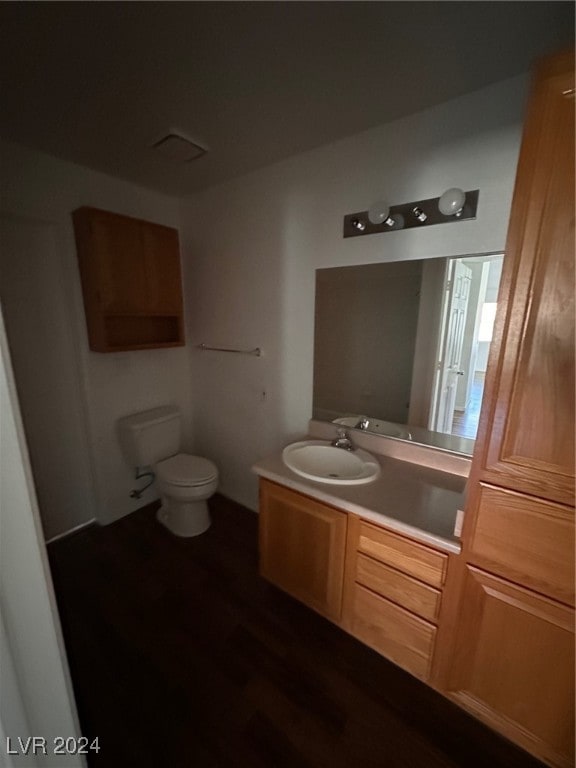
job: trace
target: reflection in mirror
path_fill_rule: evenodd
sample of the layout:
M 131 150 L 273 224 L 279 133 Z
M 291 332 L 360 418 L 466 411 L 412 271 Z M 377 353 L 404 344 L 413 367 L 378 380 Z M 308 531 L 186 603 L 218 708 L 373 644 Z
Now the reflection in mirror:
M 446 259 L 431 259 L 316 270 L 316 283 L 313 417 L 356 428 L 466 453 L 472 453 L 477 427 L 503 257 L 499 254 Z

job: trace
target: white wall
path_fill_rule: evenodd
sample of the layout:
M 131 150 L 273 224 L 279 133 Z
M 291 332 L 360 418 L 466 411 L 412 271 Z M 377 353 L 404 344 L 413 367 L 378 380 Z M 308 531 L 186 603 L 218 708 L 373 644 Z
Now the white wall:
M 13 746 L 19 736 L 24 740 L 29 736 L 45 737 L 51 746 L 55 736 L 79 737 L 80 733 L 46 554 L 25 442 L 15 393 L 2 318 L 0 313 L 0 515 L 0 641 L 2 645 L 0 672 L 0 734 L 11 739 Z M 24 766 L 84 766 L 83 757 L 55 755 L 53 749 L 48 749 L 48 754 L 27 758 L 6 756 L 7 744 L 3 738 L 0 747 L 0 764 Z
M 250 473 L 251 463 L 305 432 L 312 409 L 314 270 L 320 267 L 503 251 L 520 140 L 527 80 L 520 76 L 425 111 L 304 154 L 198 194 L 182 204 L 189 311 L 189 334 L 191 342 L 244 347 L 261 346 L 266 354 L 261 358 L 191 350 L 195 410 L 194 421 L 198 449 L 219 463 L 222 492 L 255 509 L 257 481 Z M 450 186 L 481 190 L 477 220 L 343 240 L 341 219 L 347 213 L 364 209 L 384 195 L 394 204 L 437 196 Z
M 55 226 L 27 218 L 0 216 L 0 302 L 6 321 L 24 425 L 26 432 L 44 530 L 47 539 L 95 518 L 94 482 L 90 462 L 80 379 L 68 310 L 62 296 L 61 271 L 54 267 L 60 263 L 60 250 Z
M 60 351 L 67 376 L 77 379 L 77 392 L 72 398 L 76 431 L 64 427 L 60 437 L 69 449 L 58 456 L 61 472 L 52 480 L 60 486 L 63 478 L 75 478 L 66 486 L 68 514 L 63 518 L 46 521 L 46 531 L 51 536 L 62 532 L 94 515 L 102 522 L 114 520 L 156 497 L 153 488 L 139 501 L 128 498 L 129 490 L 134 487 L 133 472 L 122 456 L 115 429 L 116 419 L 129 413 L 167 403 L 179 404 L 185 416 L 187 438 L 190 433 L 190 383 L 189 356 L 185 347 L 180 348 L 104 354 L 89 352 L 71 218 L 72 210 L 83 205 L 98 207 L 176 227 L 179 223 L 179 205 L 174 199 L 75 165 L 10 144 L 0 144 L 0 171 L 2 179 L 0 205 L 0 216 L 13 215 L 49 225 L 58 246 L 51 253 L 38 251 L 38 259 L 48 259 L 41 269 L 35 270 L 33 260 L 28 261 L 28 275 L 19 274 L 19 279 L 28 278 L 35 286 L 33 293 L 57 291 L 47 302 L 30 302 L 29 311 L 34 314 L 36 324 L 53 322 L 54 306 L 61 307 L 60 327 L 68 326 L 69 341 Z M 41 365 L 36 375 L 45 379 L 46 408 L 62 397 L 61 382 L 52 369 Z M 55 272 L 49 285 L 39 285 L 44 268 Z M 22 387 L 18 394 L 26 411 L 27 392 Z M 54 488 L 47 488 L 39 494 L 55 496 Z M 34 349 L 35 338 L 29 338 L 30 350 Z

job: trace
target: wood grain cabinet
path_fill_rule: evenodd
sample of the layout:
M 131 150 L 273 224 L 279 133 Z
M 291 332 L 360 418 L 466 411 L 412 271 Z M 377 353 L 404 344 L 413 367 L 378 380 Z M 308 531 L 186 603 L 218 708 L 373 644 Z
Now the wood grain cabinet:
M 564 504 L 574 506 L 575 433 L 574 427 L 575 401 L 574 336 L 575 266 L 574 241 L 575 216 L 574 97 L 574 53 L 545 60 L 537 71 L 523 138 L 512 207 L 499 300 L 490 376 L 487 381 L 480 437 L 478 468 L 481 480 Z
M 434 647 L 442 590 L 446 572 L 447 555 L 294 491 L 262 479 L 260 485 L 260 572 L 263 577 L 331 620 L 386 657 L 421 679 L 427 680 Z
M 260 555 L 260 572 L 262 576 L 329 619 L 339 623 L 341 616 L 347 524 L 347 514 L 310 498 L 265 480 L 260 481 L 260 515 L 259 519 Z
M 572 609 L 505 580 L 468 565 L 465 572 L 459 624 L 448 686 L 455 700 L 478 717 L 508 736 L 526 749 L 552 765 L 568 767 L 573 765 L 574 749 L 574 613 Z
M 349 632 L 386 657 L 421 679 L 427 680 L 434 651 L 438 619 L 448 560 L 448 555 L 357 517 L 350 515 L 348 533 L 346 579 L 343 625 Z
M 479 718 L 552 766 L 573 766 L 574 755 L 574 207 L 574 53 L 545 60 L 537 70 L 520 155 L 496 321 L 496 332 L 490 356 L 476 448 L 472 464 L 462 537 L 463 551 L 448 578 L 432 678 L 435 685 Z
M 172 228 L 98 209 L 83 207 L 72 212 L 90 347 L 93 351 L 106 352 L 184 345 L 183 307 L 178 232 Z
M 547 596 L 574 606 L 574 509 L 568 506 L 557 504 L 513 491 L 480 483 L 474 494 L 476 506 L 471 512 L 474 524 L 467 531 L 469 557 L 478 566 L 526 586 Z

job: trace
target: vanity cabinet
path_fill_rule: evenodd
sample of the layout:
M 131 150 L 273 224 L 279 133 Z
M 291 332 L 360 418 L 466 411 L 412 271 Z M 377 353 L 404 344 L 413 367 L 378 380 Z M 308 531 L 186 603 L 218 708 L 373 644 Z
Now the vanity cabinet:
M 447 583 L 433 676 L 435 685 L 476 716 L 553 767 L 574 765 L 574 198 L 574 53 L 546 60 L 537 71 L 519 161 L 496 322 L 476 448 L 472 464 L 462 538 L 463 552 Z
M 348 517 L 346 513 L 265 480 L 260 481 L 259 543 L 260 549 L 260 573 L 266 579 L 326 617 L 337 623 L 341 620 L 346 537 Z
M 343 625 L 350 633 L 420 679 L 427 680 L 434 651 L 443 586 L 446 574 L 448 555 L 392 532 L 365 520 L 351 515 L 349 521 L 347 552 L 346 585 Z
M 353 515 L 266 480 L 260 482 L 260 572 L 263 577 L 331 620 L 383 655 L 421 679 L 427 680 L 434 648 L 441 597 L 448 559 L 447 555 Z
M 184 345 L 183 308 L 178 231 L 172 228 L 98 209 L 83 207 L 72 212 L 90 347 L 93 351 L 104 352 Z

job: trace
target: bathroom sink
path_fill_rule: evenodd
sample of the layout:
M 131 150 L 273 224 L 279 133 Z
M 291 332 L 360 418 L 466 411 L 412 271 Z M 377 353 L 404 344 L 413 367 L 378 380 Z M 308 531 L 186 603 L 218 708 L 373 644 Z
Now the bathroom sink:
M 391 422 L 368 418 L 368 426 L 362 431 L 378 434 L 385 436 L 405 439 L 410 440 L 412 439 L 410 432 L 400 425 Z M 365 417 L 358 416 L 339 417 L 332 422 L 346 427 L 353 428 Z
M 330 442 L 319 440 L 309 440 L 293 443 L 285 448 L 282 455 L 284 464 L 290 469 L 299 475 L 318 482 L 345 485 L 352 485 L 372 482 L 380 475 L 380 466 L 377 460 L 369 453 L 361 449 L 350 451 L 332 446 Z

